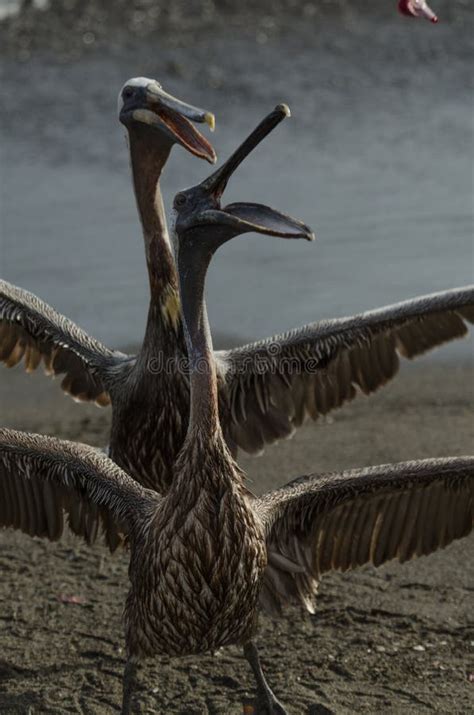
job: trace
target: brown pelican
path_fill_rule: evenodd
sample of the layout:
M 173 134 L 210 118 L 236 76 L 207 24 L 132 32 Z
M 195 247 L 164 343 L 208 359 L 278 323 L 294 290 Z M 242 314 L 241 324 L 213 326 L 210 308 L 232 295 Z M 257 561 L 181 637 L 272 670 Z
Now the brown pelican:
M 35 296 L 0 280 L 0 357 L 8 367 L 24 359 L 27 371 L 33 371 L 43 361 L 47 372 L 54 375 L 65 373 L 61 387 L 79 401 L 93 401 L 102 406 L 111 403 L 113 408 L 112 427 L 109 450 L 111 457 L 146 485 L 165 490 L 168 484 L 171 465 L 184 439 L 186 428 L 189 396 L 187 378 L 178 372 L 170 378 L 163 372 L 151 372 L 149 362 L 158 355 L 165 361 L 185 356 L 185 345 L 180 318 L 177 280 L 160 189 L 160 177 L 173 145 L 179 144 L 198 157 L 215 163 L 214 149 L 190 122 L 205 122 L 214 128 L 214 115 L 181 102 L 164 91 L 157 81 L 145 78 L 135 78 L 126 82 L 119 95 L 118 115 L 128 134 L 134 190 L 143 230 L 150 289 L 150 302 L 146 330 L 141 350 L 137 356 L 128 356 L 109 349 L 89 336 L 77 326 Z M 160 409 L 162 416 L 158 427 L 154 417 Z
M 473 527 L 474 457 L 431 459 L 296 479 L 282 488 L 257 498 L 246 489 L 244 476 L 229 451 L 219 420 L 217 374 L 204 298 L 205 273 L 216 249 L 231 238 L 250 231 L 287 238 L 313 238 L 309 229 L 298 221 L 258 204 L 235 203 L 222 208 L 219 198 L 231 173 L 255 145 L 286 113 L 280 106 L 264 120 L 224 166 L 207 181 L 176 196 L 174 207 L 180 288 L 190 364 L 191 409 L 186 437 L 173 468 L 173 479 L 166 496 L 142 486 L 102 454 L 86 446 L 4 429 L 0 431 L 0 522 L 31 534 L 53 538 L 62 530 L 49 496 L 56 490 L 65 509 L 78 501 L 85 507 L 81 533 L 88 535 L 87 519 L 92 509 L 108 514 L 128 537 L 130 545 L 130 588 L 124 613 L 127 659 L 124 675 L 122 715 L 130 713 L 139 659 L 163 654 L 175 656 L 208 652 L 229 644 L 241 644 L 257 683 L 257 711 L 269 715 L 286 713 L 265 680 L 254 639 L 260 598 L 270 594 L 274 601 L 301 599 L 312 609 L 318 579 L 332 569 L 347 570 L 368 562 L 378 565 L 396 557 L 401 561 L 432 552 L 469 533 Z
M 27 370 L 35 369 L 42 359 L 48 372 L 65 375 L 61 387 L 76 398 L 113 406 L 109 455 L 139 482 L 164 494 L 170 485 L 174 461 L 186 435 L 189 408 L 189 384 L 187 372 L 180 369 L 186 356 L 176 276 L 158 182 L 173 142 L 179 142 L 193 153 L 213 161 L 213 150 L 185 118 L 212 123 L 211 115 L 171 99 L 153 80 L 142 79 L 127 81 L 120 95 L 119 114 L 128 131 L 135 191 L 144 232 L 151 296 L 145 337 L 138 356 L 128 356 L 108 349 L 30 293 L 0 281 L 0 358 L 11 367 L 24 357 Z M 234 455 L 239 447 L 250 453 L 259 453 L 266 445 L 291 435 L 308 417 L 315 419 L 362 393 L 370 394 L 394 377 L 398 370 L 400 356 L 410 358 L 467 333 L 466 321 L 474 319 L 474 286 L 424 296 L 355 316 L 311 324 L 297 330 L 235 349 L 217 352 L 221 428 Z M 118 542 L 110 527 L 107 538 L 111 547 Z

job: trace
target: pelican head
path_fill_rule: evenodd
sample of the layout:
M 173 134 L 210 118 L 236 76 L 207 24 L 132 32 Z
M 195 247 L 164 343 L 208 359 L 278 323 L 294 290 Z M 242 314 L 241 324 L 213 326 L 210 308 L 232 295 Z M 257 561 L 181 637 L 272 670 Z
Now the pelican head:
M 120 122 L 130 131 L 137 128 L 142 129 L 146 127 L 158 132 L 171 144 L 177 143 L 196 156 L 205 159 L 211 163 L 215 163 L 216 157 L 213 147 L 201 133 L 190 122 L 207 123 L 212 131 L 214 129 L 215 119 L 213 114 L 180 101 L 164 91 L 156 80 L 140 77 L 128 80 L 121 89 L 118 99 L 118 114 Z
M 221 207 L 221 200 L 223 193 L 230 178 L 240 164 L 263 139 L 284 119 L 291 115 L 287 105 L 279 105 L 264 118 L 256 128 L 219 169 L 198 185 L 180 192 L 174 197 L 173 212 L 173 231 L 177 252 L 181 252 L 184 243 L 200 244 L 210 256 L 222 244 L 237 235 L 252 232 L 291 239 L 296 238 L 315 239 L 311 229 L 301 222 L 264 205 L 253 203 L 236 203 Z

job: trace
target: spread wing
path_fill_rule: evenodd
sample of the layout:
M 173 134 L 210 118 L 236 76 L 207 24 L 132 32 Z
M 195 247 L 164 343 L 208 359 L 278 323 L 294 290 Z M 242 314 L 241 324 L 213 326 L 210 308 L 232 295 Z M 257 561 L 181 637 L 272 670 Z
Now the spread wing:
M 160 497 L 141 486 L 102 453 L 86 445 L 7 429 L 0 429 L 0 527 L 12 527 L 31 535 L 55 540 L 61 538 L 66 520 L 73 532 L 81 536 L 90 544 L 95 540 L 100 524 L 106 531 L 109 524 L 114 526 L 114 532 L 128 533 L 143 510 L 155 507 Z
M 378 566 L 392 559 L 403 562 L 418 556 L 429 554 L 470 533 L 474 518 L 474 457 L 438 458 L 379 466 L 324 475 L 314 475 L 294 480 L 282 488 L 259 498 L 254 505 L 264 522 L 270 555 L 264 587 L 263 602 L 270 610 L 276 610 L 287 601 L 300 601 L 312 612 L 318 581 L 324 573 L 331 570 L 345 571 L 369 563 Z
M 467 322 L 474 322 L 474 285 L 421 297 L 351 317 L 318 322 L 288 333 L 232 350 L 216 352 L 219 374 L 225 385 L 220 396 L 229 417 L 223 421 L 228 443 L 251 453 L 261 452 L 265 445 L 289 436 L 310 416 L 314 420 L 355 397 L 359 393 L 370 394 L 392 379 L 398 371 L 400 357 L 413 358 L 444 343 L 467 335 Z
M 112 351 L 88 335 L 79 327 L 32 294 L 5 281 L 0 281 L 0 359 L 8 368 L 16 365 L 23 359 L 27 371 L 32 372 L 43 362 L 45 371 L 51 375 L 65 374 L 60 387 L 75 399 L 82 401 L 92 401 L 101 406 L 109 404 L 108 381 L 120 365 L 128 362 L 129 358 L 121 353 Z

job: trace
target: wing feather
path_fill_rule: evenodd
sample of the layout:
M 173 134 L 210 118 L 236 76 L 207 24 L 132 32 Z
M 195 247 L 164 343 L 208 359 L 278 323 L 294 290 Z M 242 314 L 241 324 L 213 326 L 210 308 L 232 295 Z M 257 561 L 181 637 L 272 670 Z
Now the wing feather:
M 295 480 L 281 489 L 263 496 L 256 501 L 256 508 L 262 518 L 266 530 L 268 551 L 272 558 L 272 571 L 265 575 L 266 582 L 273 579 L 276 571 L 285 571 L 285 579 L 278 573 L 279 589 L 267 582 L 267 589 L 278 595 L 280 605 L 295 600 L 306 605 L 313 602 L 318 582 L 323 574 L 332 570 L 346 571 L 368 563 L 378 566 L 394 558 L 403 562 L 418 556 L 427 555 L 470 533 L 474 524 L 474 456 L 415 461 L 324 475 L 315 475 Z M 274 557 L 281 554 L 296 567 L 292 571 Z M 282 593 L 282 585 L 286 583 L 286 589 Z
M 88 335 L 79 327 L 32 294 L 4 281 L 0 281 L 0 360 L 8 367 L 13 367 L 23 360 L 27 372 L 35 371 L 43 360 L 45 373 L 52 375 L 66 374 L 60 387 L 78 401 L 92 401 L 101 406 L 109 404 L 110 400 L 108 392 L 110 376 L 114 375 L 118 366 L 127 364 L 131 359 L 121 353 L 112 351 Z
M 20 530 L 32 536 L 45 537 L 51 540 L 59 539 L 63 533 L 66 518 L 72 531 L 81 536 L 89 543 L 95 540 L 100 523 L 104 527 L 113 522 L 115 532 L 127 533 L 136 519 L 150 503 L 156 505 L 160 496 L 142 487 L 99 451 L 87 446 L 43 436 L 24 433 L 0 428 L 0 527 L 9 527 Z
M 359 392 L 369 395 L 391 380 L 399 370 L 400 357 L 412 359 L 449 341 L 463 337 L 467 332 L 467 322 L 474 322 L 474 285 L 417 298 L 351 317 L 315 323 L 294 331 L 236 349 L 216 354 L 222 383 L 221 397 L 228 406 L 228 419 L 223 421 L 226 438 L 248 452 L 260 452 L 265 445 L 290 436 L 308 417 L 314 420 L 353 399 Z

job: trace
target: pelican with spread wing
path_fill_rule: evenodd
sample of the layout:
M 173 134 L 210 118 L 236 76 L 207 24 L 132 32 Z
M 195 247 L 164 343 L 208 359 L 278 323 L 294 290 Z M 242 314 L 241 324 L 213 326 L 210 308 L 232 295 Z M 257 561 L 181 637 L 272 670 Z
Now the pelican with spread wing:
M 287 114 L 287 108 L 281 105 L 265 118 L 222 168 L 204 182 L 175 196 L 174 223 L 180 291 L 189 359 L 190 413 L 185 441 L 173 465 L 171 485 L 165 495 L 141 485 L 107 457 L 87 446 L 4 429 L 0 431 L 0 523 L 33 535 L 55 538 L 61 533 L 63 513 L 74 515 L 76 532 L 90 539 L 91 524 L 111 522 L 126 536 L 130 547 L 130 586 L 124 614 L 127 656 L 123 682 L 122 715 L 130 714 L 139 659 L 160 655 L 181 656 L 212 651 L 229 644 L 240 644 L 254 674 L 257 687 L 257 712 L 272 715 L 287 712 L 270 689 L 262 670 L 255 639 L 259 607 L 276 611 L 288 602 L 301 602 L 312 612 L 318 582 L 326 571 L 351 569 L 366 563 L 378 565 L 395 558 L 402 561 L 431 553 L 472 531 L 474 514 L 474 457 L 455 457 L 417 461 L 301 478 L 257 499 L 247 488 L 244 476 L 229 451 L 219 418 L 218 368 L 213 351 L 204 295 L 206 272 L 216 250 L 229 239 L 249 232 L 286 239 L 313 238 L 311 230 L 299 221 L 260 204 L 236 203 L 221 207 L 221 189 L 233 171 L 258 142 Z
M 31 293 L 0 280 L 0 360 L 10 367 L 23 361 L 28 372 L 42 364 L 50 375 L 64 375 L 60 386 L 74 398 L 112 406 L 112 425 L 109 446 L 109 456 L 138 482 L 163 494 L 171 487 L 175 460 L 186 437 L 190 405 L 190 387 L 177 273 L 169 238 L 160 190 L 160 178 L 173 145 L 178 143 L 195 156 L 214 162 L 215 151 L 190 122 L 214 123 L 213 115 L 173 98 L 154 79 L 136 78 L 126 82 L 119 96 L 119 119 L 127 128 L 135 193 L 143 230 L 150 289 L 150 303 L 144 340 L 138 355 L 126 355 L 103 345 Z M 474 321 L 474 285 L 416 298 L 351 317 L 318 322 L 256 343 L 216 353 L 220 421 L 228 447 L 235 456 L 239 448 L 249 453 L 259 453 L 268 445 L 290 436 L 306 419 L 314 420 L 361 394 L 371 394 L 396 376 L 401 359 L 417 357 L 429 350 L 466 335 L 469 322 Z M 231 172 L 223 171 L 201 186 L 202 192 L 220 199 Z M 111 549 L 121 542 L 111 523 L 105 533 Z M 97 532 L 97 524 L 91 525 L 91 535 Z

